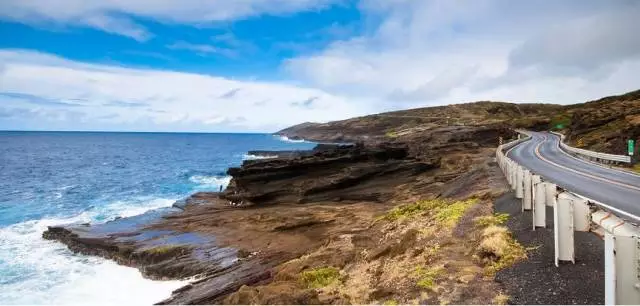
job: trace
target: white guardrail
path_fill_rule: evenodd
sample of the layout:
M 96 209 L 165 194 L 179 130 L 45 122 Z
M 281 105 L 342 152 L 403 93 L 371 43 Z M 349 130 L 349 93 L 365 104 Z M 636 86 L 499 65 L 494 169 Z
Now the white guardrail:
M 631 156 L 625 155 L 618 155 L 603 153 L 581 149 L 569 146 L 565 142 L 565 137 L 563 134 L 552 131 L 552 133 L 560 137 L 560 148 L 566 151 L 566 152 L 584 156 L 589 159 L 594 159 L 599 161 L 608 162 L 614 162 L 631 163 Z
M 525 168 L 506 156 L 504 151 L 532 138 L 523 131 L 517 131 L 527 137 L 498 146 L 496 154 L 496 160 L 511 187 L 515 192 L 516 198 L 522 199 L 522 211 L 528 210 L 532 211 L 532 227 L 534 231 L 538 227 L 546 227 L 546 206 L 553 206 L 555 265 L 559 267 L 559 261 L 570 261 L 575 264 L 574 237 L 574 231 L 591 231 L 604 238 L 605 274 L 605 304 L 609 305 L 622 304 L 640 304 L 640 230 L 634 225 L 617 216 L 623 215 L 628 219 L 640 221 L 640 217 L 629 214 L 602 203 L 597 202 L 563 189 Z

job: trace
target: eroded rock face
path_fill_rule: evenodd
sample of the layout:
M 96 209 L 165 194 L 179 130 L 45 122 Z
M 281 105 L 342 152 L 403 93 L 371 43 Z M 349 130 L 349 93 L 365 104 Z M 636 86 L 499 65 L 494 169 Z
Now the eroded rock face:
M 228 172 L 233 178 L 228 188 L 220 197 L 242 206 L 253 205 L 273 205 L 281 203 L 297 203 L 302 204 L 323 201 L 366 201 L 381 202 L 390 198 L 396 185 L 411 181 L 416 175 L 438 167 L 439 159 L 436 157 L 419 160 L 411 156 L 408 145 L 387 143 L 369 147 L 363 145 L 341 146 L 331 147 L 325 150 L 314 151 L 312 154 L 288 159 L 279 159 L 245 162 L 240 168 L 230 168 Z

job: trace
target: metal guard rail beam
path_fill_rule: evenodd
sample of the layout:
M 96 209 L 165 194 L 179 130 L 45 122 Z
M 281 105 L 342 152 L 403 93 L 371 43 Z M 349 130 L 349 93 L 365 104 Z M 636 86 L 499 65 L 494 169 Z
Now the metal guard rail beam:
M 599 202 L 566 189 L 563 186 L 557 185 L 566 191 L 576 196 L 588 201 L 588 202 L 605 210 L 621 215 L 623 219 L 630 221 L 633 223 L 640 224 L 640 217 L 615 208 L 609 205 Z M 504 151 L 516 146 L 523 142 L 530 140 L 531 136 L 526 131 L 522 130 L 517 130 L 515 131 L 527 137 L 525 137 L 499 146 L 496 153 L 497 153 L 499 159 L 506 160 L 510 162 L 515 162 L 504 154 Z M 561 137 L 561 144 L 563 143 L 563 139 L 564 135 L 560 134 L 561 133 L 551 132 Z
M 581 155 L 592 158 L 603 160 L 607 160 L 616 162 L 631 163 L 631 156 L 623 155 L 617 155 L 597 152 L 581 149 L 569 146 L 564 142 L 565 138 L 563 134 L 556 132 L 551 131 L 551 133 L 557 135 L 561 138 L 560 143 L 560 148 L 568 152 Z
M 575 258 L 574 231 L 602 233 L 604 242 L 605 286 L 605 305 L 630 304 L 640 304 L 640 231 L 636 225 L 623 219 L 638 221 L 639 217 L 620 210 L 610 206 L 576 194 L 534 173 L 507 157 L 504 151 L 532 138 L 527 137 L 498 146 L 496 153 L 496 161 L 506 177 L 511 189 L 515 191 L 515 197 L 522 200 L 522 211 L 528 210 L 532 211 L 532 228 L 546 227 L 546 206 L 553 206 L 554 251 L 555 265 L 559 267 L 559 261 L 572 261 L 575 265 Z M 516 132 L 529 136 L 525 130 Z

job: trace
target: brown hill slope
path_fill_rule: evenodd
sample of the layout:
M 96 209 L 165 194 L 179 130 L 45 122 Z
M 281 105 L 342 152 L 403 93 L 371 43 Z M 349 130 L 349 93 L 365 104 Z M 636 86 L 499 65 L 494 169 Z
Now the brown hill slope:
M 595 150 L 624 155 L 626 148 L 625 144 L 627 139 L 640 139 L 640 90 L 621 95 L 607 97 L 594 101 L 572 105 L 536 104 L 522 104 L 485 101 L 434 107 L 412 109 L 371 115 L 326 123 L 305 123 L 287 128 L 276 133 L 290 137 L 297 137 L 311 140 L 337 142 L 354 142 L 359 141 L 372 142 L 411 138 L 419 135 L 432 134 L 447 126 L 478 126 L 501 125 L 512 128 L 523 128 L 535 130 L 559 130 L 567 134 L 569 140 L 572 144 Z

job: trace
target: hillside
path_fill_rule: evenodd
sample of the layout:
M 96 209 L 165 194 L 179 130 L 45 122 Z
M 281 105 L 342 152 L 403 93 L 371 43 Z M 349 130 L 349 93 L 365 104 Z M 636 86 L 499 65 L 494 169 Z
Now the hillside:
M 399 140 L 432 134 L 444 127 L 501 125 L 512 128 L 522 128 L 534 130 L 558 130 L 566 134 L 572 144 L 595 150 L 618 154 L 625 154 L 625 143 L 628 138 L 640 139 L 640 90 L 621 95 L 607 97 L 594 101 L 570 105 L 538 104 L 523 104 L 485 101 L 434 107 L 420 108 L 384 113 L 325 123 L 305 123 L 282 130 L 276 134 L 319 141 L 343 142 Z

